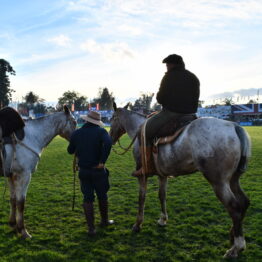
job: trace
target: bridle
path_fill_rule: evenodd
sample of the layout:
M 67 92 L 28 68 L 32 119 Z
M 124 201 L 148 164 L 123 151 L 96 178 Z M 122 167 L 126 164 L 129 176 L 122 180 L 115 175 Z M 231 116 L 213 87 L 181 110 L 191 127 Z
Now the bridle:
M 113 152 L 119 155 L 123 155 L 129 151 L 131 147 L 134 143 L 137 137 L 137 134 L 136 134 L 127 148 L 123 147 L 120 143 L 120 137 L 127 132 L 126 131 L 120 124 L 119 127 L 120 125 L 119 130 L 120 128 L 119 132 L 120 134 L 117 140 L 117 142 L 120 148 L 124 150 L 124 151 L 120 153 L 116 149 L 112 148 Z M 114 115 L 113 120 L 117 120 L 119 123 L 119 118 L 115 116 Z
M 118 139 L 117 141 L 120 148 L 124 150 L 123 152 L 119 153 L 116 149 L 112 148 L 113 152 L 119 155 L 123 155 L 128 152 L 131 147 L 134 143 L 137 137 L 137 134 L 136 134 L 127 148 L 125 148 L 120 144 L 120 140 Z

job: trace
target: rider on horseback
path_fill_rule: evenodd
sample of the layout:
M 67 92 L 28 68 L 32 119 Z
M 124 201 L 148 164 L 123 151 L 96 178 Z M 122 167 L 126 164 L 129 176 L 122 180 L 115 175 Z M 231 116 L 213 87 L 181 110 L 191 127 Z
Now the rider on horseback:
M 146 121 L 145 132 L 146 147 L 145 148 L 146 167 L 140 169 L 133 172 L 133 176 L 148 175 L 156 174 L 152 153 L 152 141 L 159 129 L 169 122 L 171 120 L 177 120 L 184 116 L 195 114 L 197 112 L 200 90 L 200 83 L 197 77 L 189 71 L 185 69 L 185 65 L 181 56 L 173 54 L 165 58 L 162 63 L 166 63 L 167 71 L 162 79 L 159 90 L 157 94 L 157 102 L 162 105 L 162 109 L 159 113 L 155 114 Z M 142 159 L 143 164 L 143 156 Z

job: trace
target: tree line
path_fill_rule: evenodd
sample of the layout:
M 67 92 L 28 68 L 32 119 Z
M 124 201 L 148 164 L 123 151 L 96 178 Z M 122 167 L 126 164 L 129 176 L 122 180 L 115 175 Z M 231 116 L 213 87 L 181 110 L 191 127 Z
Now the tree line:
M 110 92 L 108 88 L 104 87 L 105 88 L 100 88 L 96 97 L 92 99 L 88 99 L 86 96 L 82 95 L 77 92 L 73 90 L 69 90 L 63 93 L 61 97 L 58 98 L 58 103 L 56 107 L 46 106 L 45 101 L 32 91 L 30 91 L 23 97 L 23 101 L 18 105 L 19 111 L 23 114 L 27 114 L 31 110 L 36 114 L 43 114 L 49 112 L 53 112 L 61 109 L 64 104 L 68 105 L 72 109 L 76 111 L 84 111 L 89 108 L 93 108 L 99 106 L 99 110 L 111 110 L 115 98 L 112 92 Z M 0 108 L 7 106 L 12 100 L 12 94 L 16 91 L 10 87 L 10 82 L 9 75 L 14 75 L 17 73 L 15 71 L 8 61 L 0 58 Z M 140 97 L 132 104 L 130 104 L 130 109 L 135 111 L 139 111 L 146 114 L 152 111 L 157 111 L 161 109 L 161 106 L 157 103 L 151 105 L 154 94 L 152 93 L 142 93 Z M 232 98 L 224 98 L 224 105 L 230 105 L 234 104 Z M 202 107 L 204 101 L 199 100 L 199 107 Z M 254 103 L 256 102 L 250 99 L 249 103 Z
M 40 113 L 52 112 L 60 109 L 65 104 L 76 111 L 82 111 L 99 106 L 99 110 L 110 110 L 112 109 L 115 98 L 112 92 L 110 92 L 108 88 L 104 87 L 105 88 L 99 88 L 98 95 L 94 98 L 89 100 L 86 96 L 82 95 L 77 92 L 73 90 L 69 90 L 63 93 L 61 97 L 58 98 L 58 103 L 56 107 L 46 106 L 45 104 L 45 100 L 32 91 L 30 91 L 22 98 L 22 102 L 18 104 L 19 111 L 23 114 L 27 114 L 31 109 L 35 114 Z M 3 59 L 0 59 L 0 108 L 10 105 L 9 104 L 12 100 L 12 94 L 16 91 L 10 87 L 10 81 L 9 76 L 17 74 L 12 67 L 9 62 Z M 130 108 L 134 110 L 141 111 L 145 112 L 150 110 L 151 103 L 154 93 L 147 94 L 143 93 L 134 103 L 135 104 L 130 104 Z M 158 105 L 154 105 L 157 107 Z

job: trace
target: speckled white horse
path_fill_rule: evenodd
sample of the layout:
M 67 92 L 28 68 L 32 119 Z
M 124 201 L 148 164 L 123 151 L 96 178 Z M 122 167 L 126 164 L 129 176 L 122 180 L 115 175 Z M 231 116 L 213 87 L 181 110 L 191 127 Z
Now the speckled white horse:
M 245 241 L 242 230 L 242 222 L 249 204 L 249 200 L 240 187 L 239 180 L 241 174 L 244 173 L 247 166 L 247 161 L 250 154 L 250 138 L 243 128 L 235 123 L 214 118 L 200 118 L 190 123 L 176 141 L 170 144 L 160 145 L 158 151 L 158 158 L 155 157 L 155 163 L 159 176 L 159 195 L 161 206 L 161 216 L 158 221 L 159 225 L 165 225 L 167 221 L 168 217 L 166 209 L 166 194 L 167 176 L 173 176 L 174 177 L 193 173 L 197 171 L 201 171 L 211 185 L 216 195 L 227 210 L 233 221 L 233 225 L 230 232 L 232 247 L 226 252 L 225 257 L 237 257 L 240 251 L 245 249 Z M 132 140 L 133 139 L 142 123 L 146 120 L 146 117 L 138 113 L 127 110 L 127 106 L 123 108 L 118 108 L 114 105 L 114 113 L 111 122 L 110 134 L 114 144 L 126 132 Z M 140 230 L 144 217 L 144 205 L 146 193 L 147 177 L 138 177 L 140 187 L 139 194 L 139 208 L 136 222 L 133 227 L 133 231 L 137 232 Z M 134 158 L 138 164 L 140 158 L 138 144 L 136 139 L 134 146 Z
M 20 234 L 22 238 L 30 238 L 31 236 L 26 229 L 24 222 L 24 210 L 27 191 L 29 183 L 30 183 L 31 175 L 36 169 L 38 163 L 43 150 L 51 141 L 55 136 L 59 135 L 65 139 L 69 140 L 71 134 L 75 129 L 77 123 L 67 107 L 65 106 L 63 112 L 58 112 L 38 119 L 26 121 L 24 129 L 25 133 L 25 138 L 17 143 L 14 150 L 13 146 L 9 144 L 5 145 L 6 152 L 5 169 L 6 175 L 11 172 L 11 176 L 8 179 L 10 190 L 10 211 L 9 224 Z

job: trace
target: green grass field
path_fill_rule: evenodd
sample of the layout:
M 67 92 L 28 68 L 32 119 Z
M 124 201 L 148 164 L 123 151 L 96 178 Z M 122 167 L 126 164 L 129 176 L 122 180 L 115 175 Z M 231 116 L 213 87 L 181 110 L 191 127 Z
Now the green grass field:
M 67 142 L 61 138 L 56 138 L 44 152 L 37 171 L 32 178 L 27 197 L 25 216 L 27 227 L 33 238 L 25 241 L 18 238 L 7 225 L 9 211 L 8 190 L 3 200 L 4 184 L 4 179 L 0 177 L 0 261 L 32 262 L 63 261 L 194 261 L 223 261 L 222 256 L 229 247 L 229 230 L 231 223 L 229 216 L 215 196 L 209 185 L 200 173 L 168 180 L 167 206 L 169 215 L 168 225 L 163 228 L 158 227 L 156 222 L 160 214 L 160 205 L 158 199 L 158 182 L 156 177 L 150 177 L 145 210 L 145 219 L 141 233 L 135 234 L 130 231 L 135 220 L 137 211 L 138 187 L 136 179 L 130 176 L 134 163 L 130 152 L 123 156 L 118 156 L 112 152 L 107 165 L 110 170 L 111 188 L 109 192 L 110 210 L 110 217 L 116 221 L 115 226 L 105 229 L 98 229 L 98 234 L 93 240 L 86 235 L 86 226 L 81 206 L 82 198 L 78 181 L 75 212 L 71 210 L 73 186 L 72 157 L 66 153 Z M 241 179 L 241 184 L 251 201 L 244 223 L 244 229 L 248 248 L 241 255 L 238 261 L 246 261 L 255 262 L 262 261 L 262 136 L 262 127 L 248 127 L 247 129 L 252 139 L 253 146 L 251 159 L 248 170 Z M 130 140 L 126 136 L 121 140 L 126 146 Z M 98 210 L 96 205 L 96 223 L 99 219 Z

